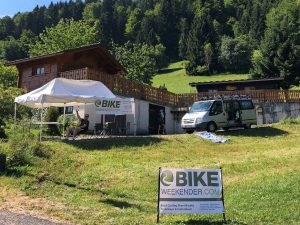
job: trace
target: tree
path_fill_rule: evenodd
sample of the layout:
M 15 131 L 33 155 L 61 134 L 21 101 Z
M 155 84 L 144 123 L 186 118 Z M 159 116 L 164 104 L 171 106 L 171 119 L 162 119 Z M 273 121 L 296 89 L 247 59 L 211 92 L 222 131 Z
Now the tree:
M 129 10 L 129 13 L 125 27 L 125 34 L 129 39 L 134 40 L 134 39 L 137 35 L 138 31 L 140 28 L 141 23 L 142 15 L 141 9 L 137 8 L 136 8 Z
M 248 42 L 241 39 L 236 39 L 225 36 L 224 36 L 221 41 L 220 55 L 219 58 L 220 61 L 225 70 L 233 72 L 248 72 L 250 68 L 251 62 L 251 50 L 250 46 Z
M 216 66 L 216 62 L 215 57 L 212 56 L 215 54 L 216 39 L 217 39 L 212 20 L 209 14 L 209 10 L 205 7 L 200 10 L 199 15 L 196 15 L 191 26 L 187 42 L 187 58 L 190 62 L 187 68 L 187 72 L 194 75 L 198 73 L 196 70 L 197 66 L 202 66 L 206 64 L 205 58 L 205 54 L 204 49 L 205 43 L 210 43 L 210 49 L 212 49 L 210 68 L 212 70 L 214 70 Z
M 265 31 L 264 38 L 260 46 L 260 52 L 255 52 L 256 55 L 253 58 L 253 68 L 251 72 L 252 76 L 261 78 L 266 77 L 283 77 L 285 81 L 285 87 L 299 84 L 300 80 L 300 8 L 300 4 L 295 4 L 294 0 L 284 0 L 278 7 L 271 10 L 267 17 L 266 24 L 267 28 Z
M 212 70 L 211 72 L 211 65 L 210 67 L 212 60 L 213 52 L 213 48 L 211 44 L 212 43 L 206 43 L 204 46 L 204 47 L 203 51 L 204 49 L 205 63 L 206 65 L 210 74 L 211 74 Z
M 22 47 L 22 46 L 19 41 L 12 37 L 9 37 L 9 40 L 8 40 L 4 42 L 3 51 L 3 56 L 6 60 L 11 61 L 19 59 L 26 58 L 27 54 Z
M 0 20 L 0 39 L 4 39 L 8 37 L 9 36 L 13 36 L 15 35 L 16 27 L 14 22 L 12 18 L 8 16 L 6 16 L 1 19 Z
M 180 33 L 178 46 L 179 50 L 179 56 L 181 59 L 185 59 L 187 56 L 187 44 L 188 32 L 189 28 L 188 26 L 187 19 L 185 18 L 181 18 L 179 25 L 180 29 Z
M 28 53 L 31 45 L 33 45 L 37 40 L 36 36 L 34 34 L 31 30 L 23 30 L 21 35 L 18 41 L 20 46 L 22 50 L 26 55 L 27 58 L 29 55 Z
M 35 56 L 40 55 L 47 54 L 77 47 L 97 42 L 96 41 L 97 32 L 95 26 L 91 26 L 86 22 L 82 20 L 78 21 L 74 21 L 73 19 L 67 20 L 62 19 L 56 26 L 51 28 L 47 28 L 44 32 L 39 35 L 39 40 L 34 44 L 30 46 L 30 56 Z
M 18 70 L 14 67 L 10 67 L 4 66 L 1 62 L 0 64 L 0 86 L 4 88 L 12 87 L 16 87 L 17 86 L 18 74 Z
M 160 43 L 160 38 L 157 33 L 156 30 L 157 30 L 156 27 L 155 20 L 156 16 L 152 14 L 146 16 L 144 16 L 141 22 L 141 26 L 138 32 L 136 39 L 138 43 L 145 43 L 149 45 L 155 45 L 159 43 Z
M 126 79 L 134 80 L 148 84 L 151 84 L 151 80 L 153 76 L 158 70 L 156 59 L 163 53 L 158 53 L 162 48 L 157 45 L 157 48 L 144 44 L 136 44 L 128 42 L 123 45 L 124 46 L 119 46 L 113 43 L 112 46 L 112 53 L 121 64 L 125 67 L 128 72 Z
M 177 25 L 179 21 L 177 10 L 178 2 L 176 1 L 165 0 L 161 0 L 159 9 L 157 17 L 157 24 L 158 28 L 157 28 L 161 43 L 166 47 L 166 54 L 172 59 L 176 59 L 178 56 L 178 46 L 179 34 L 178 25 Z
M 0 87 L 0 117 L 2 121 L 6 121 L 13 118 L 14 112 L 14 99 L 18 96 L 24 93 L 21 89 L 13 87 L 6 88 L 2 87 Z M 17 118 L 23 118 L 27 116 L 28 108 L 23 106 L 18 106 L 17 115 L 16 113 Z

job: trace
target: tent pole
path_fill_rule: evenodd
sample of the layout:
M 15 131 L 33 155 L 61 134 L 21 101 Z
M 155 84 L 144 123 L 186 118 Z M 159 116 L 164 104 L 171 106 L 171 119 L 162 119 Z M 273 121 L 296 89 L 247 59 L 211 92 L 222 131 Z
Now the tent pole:
M 66 103 L 64 103 L 64 111 L 63 124 L 63 131 L 62 134 L 63 132 L 63 137 L 65 137 L 65 123 L 66 109 Z
M 44 107 L 42 102 L 41 114 L 40 117 L 41 117 L 40 120 L 40 143 L 42 140 L 42 133 L 43 123 L 42 125 L 43 121 L 43 111 Z
M 15 103 L 14 108 L 14 125 L 16 125 L 16 117 L 17 107 L 17 103 Z

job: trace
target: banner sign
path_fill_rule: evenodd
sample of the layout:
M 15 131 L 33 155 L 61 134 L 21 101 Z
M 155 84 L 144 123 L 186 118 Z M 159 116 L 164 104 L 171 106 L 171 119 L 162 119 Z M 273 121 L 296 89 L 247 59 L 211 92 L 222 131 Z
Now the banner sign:
M 222 185 L 222 178 L 221 169 L 173 169 L 161 168 L 159 175 L 159 187 L 158 210 L 158 214 L 223 214 L 224 212 Z
M 95 101 L 96 113 L 101 114 L 105 114 L 103 113 L 110 114 L 131 114 L 133 113 L 132 106 L 134 102 L 133 99 L 129 99 L 115 98 L 111 99 L 111 98 L 106 99 L 104 97 L 103 99 L 99 99 Z

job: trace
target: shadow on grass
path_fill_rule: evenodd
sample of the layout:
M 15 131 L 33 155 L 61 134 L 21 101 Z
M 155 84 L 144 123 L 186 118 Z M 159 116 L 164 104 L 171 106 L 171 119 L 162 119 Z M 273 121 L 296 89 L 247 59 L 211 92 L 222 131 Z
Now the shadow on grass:
M 222 131 L 216 132 L 221 135 L 238 136 L 260 137 L 272 137 L 277 136 L 284 135 L 288 134 L 288 132 L 277 128 L 271 127 L 256 127 L 258 128 L 244 129 L 239 129 L 226 131 Z
M 177 68 L 169 69 L 162 69 L 158 71 L 158 74 L 161 74 L 174 72 L 180 70 L 184 69 L 180 67 Z
M 65 143 L 69 144 L 81 149 L 86 150 L 108 150 L 112 148 L 125 147 L 135 147 L 148 146 L 162 141 L 162 139 L 155 137 L 113 137 L 111 138 L 104 138 L 88 140 L 86 140 L 66 141 Z
M 22 168 L 14 167 L 12 168 L 6 168 L 6 171 L 0 174 L 2 175 L 10 177 L 14 177 L 19 178 L 23 176 L 34 176 L 26 170 Z
M 108 204 L 114 207 L 121 208 L 119 209 L 134 208 L 138 208 L 136 209 L 141 210 L 141 207 L 137 205 L 133 204 L 131 204 L 125 201 L 121 201 L 110 199 L 106 199 L 104 200 L 100 200 L 99 202 L 106 204 Z
M 218 225 L 229 224 L 242 225 L 246 225 L 248 224 L 241 222 L 233 220 L 235 221 L 228 220 L 224 221 L 216 221 L 200 220 L 187 220 L 189 221 L 179 222 L 181 221 L 175 222 L 179 224 L 192 225 Z

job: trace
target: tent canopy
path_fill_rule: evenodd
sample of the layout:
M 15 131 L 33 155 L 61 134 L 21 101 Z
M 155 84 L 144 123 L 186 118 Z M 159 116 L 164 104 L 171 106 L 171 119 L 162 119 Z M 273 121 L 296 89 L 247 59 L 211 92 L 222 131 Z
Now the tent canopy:
M 33 108 L 37 108 L 54 106 L 59 107 L 68 106 L 79 104 L 93 103 L 97 100 L 102 99 L 112 99 L 117 97 L 102 83 L 97 81 L 87 80 L 74 80 L 62 78 L 56 78 L 51 81 L 43 86 L 37 89 L 23 95 L 19 96 L 15 98 L 15 103 L 27 106 Z

